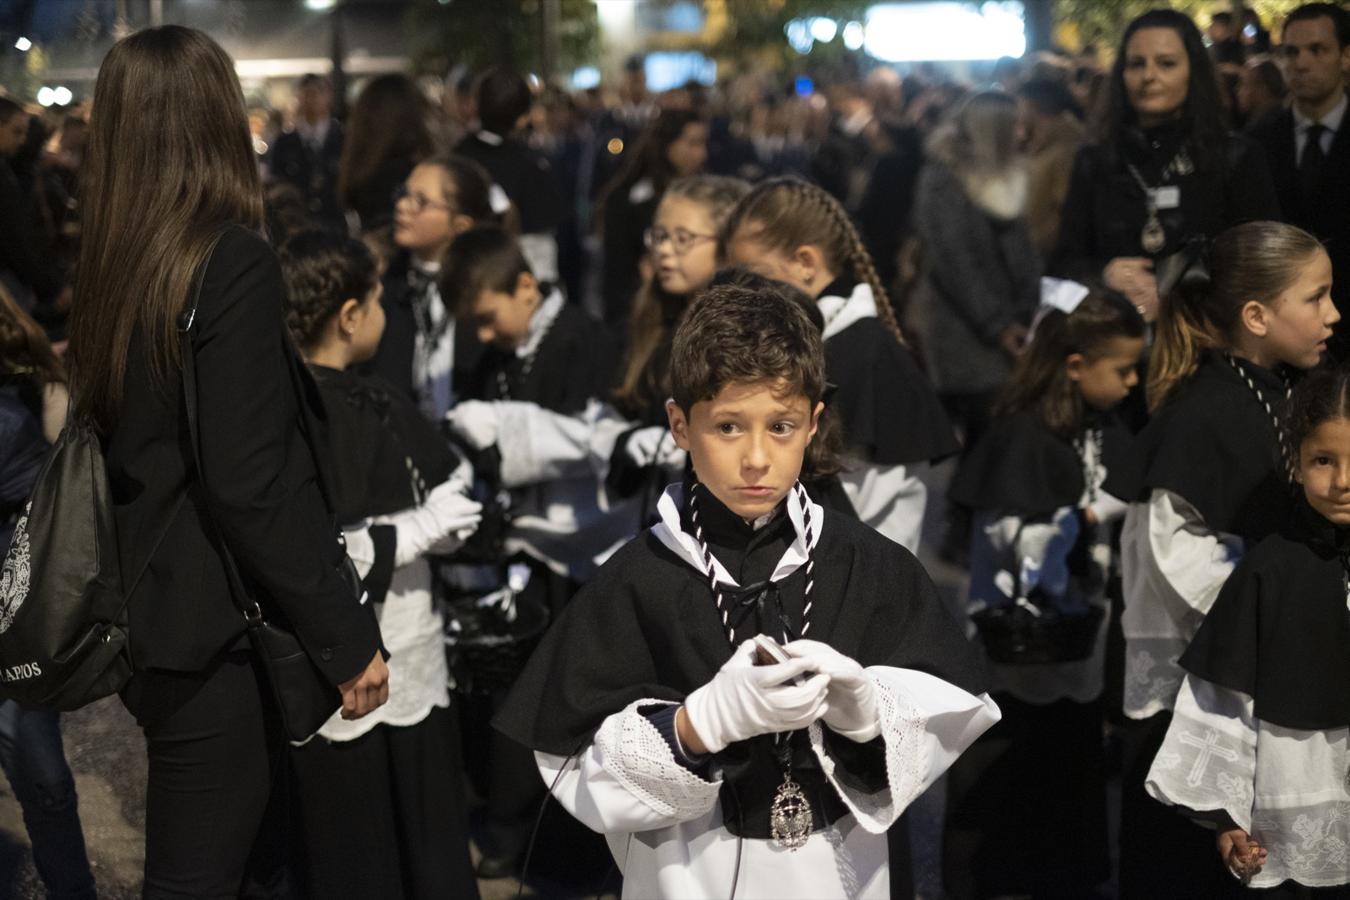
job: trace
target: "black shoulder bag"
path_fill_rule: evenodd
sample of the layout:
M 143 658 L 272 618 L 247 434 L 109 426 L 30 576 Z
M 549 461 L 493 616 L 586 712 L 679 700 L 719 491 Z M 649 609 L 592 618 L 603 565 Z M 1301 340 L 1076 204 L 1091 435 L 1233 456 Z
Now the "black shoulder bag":
M 294 633 L 276 622 L 267 620 L 257 600 L 251 597 L 225 539 L 208 508 L 204 523 L 214 533 L 229 583 L 231 596 L 247 624 L 247 632 L 253 649 L 264 667 L 287 737 L 294 742 L 308 741 L 341 705 L 341 695 L 314 664 Z M 183 390 L 198 482 L 206 496 L 198 425 L 195 357 L 189 336 L 197 304 L 195 299 L 179 318 L 179 334 L 182 351 Z M 362 597 L 360 581 L 349 558 L 344 555 L 343 571 L 352 589 L 354 598 Z

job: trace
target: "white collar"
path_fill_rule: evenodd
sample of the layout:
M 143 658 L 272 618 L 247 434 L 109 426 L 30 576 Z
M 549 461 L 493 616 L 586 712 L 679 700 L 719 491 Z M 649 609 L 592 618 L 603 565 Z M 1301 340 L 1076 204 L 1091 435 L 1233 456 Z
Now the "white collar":
M 1338 132 L 1344 119 L 1347 110 L 1348 102 L 1347 94 L 1343 91 L 1340 101 L 1317 122 L 1333 133 Z M 1313 119 L 1304 115 L 1295 106 L 1293 113 L 1297 132 L 1303 132 L 1314 123 Z
M 313 144 L 322 145 L 326 140 L 330 125 L 331 119 L 323 119 L 318 123 L 312 125 L 302 118 L 296 121 L 295 129 L 302 139 Z
M 564 300 L 561 290 L 553 289 L 533 313 L 527 329 L 527 338 L 514 352 L 519 359 L 528 357 L 537 351 L 540 344 L 563 308 Z
M 788 494 L 785 505 L 795 533 L 794 540 L 777 564 L 769 580 L 773 582 L 781 581 L 806 563 L 810 553 L 818 543 L 823 525 L 824 513 L 822 508 L 807 497 L 805 506 L 802 501 L 805 492 L 795 488 Z M 701 574 L 708 575 L 701 547 L 696 537 L 684 530 L 681 519 L 684 498 L 682 484 L 670 484 L 658 502 L 657 509 L 659 520 L 652 528 L 652 533 L 671 551 Z M 712 560 L 718 583 L 732 587 L 740 586 L 714 555 Z M 804 523 L 807 504 L 811 515 L 810 546 L 806 544 Z
M 476 133 L 479 140 L 491 146 L 501 146 L 504 142 L 504 138 L 498 134 L 485 130 L 481 130 Z
M 870 286 L 865 281 L 858 284 L 848 298 L 829 295 L 819 297 L 816 302 L 825 320 L 822 338 L 827 340 L 862 319 L 877 317 L 878 311 L 876 301 Z
M 424 261 L 419 259 L 414 255 L 410 257 L 410 264 L 412 268 L 428 276 L 435 276 L 440 273 L 442 266 L 441 261 Z

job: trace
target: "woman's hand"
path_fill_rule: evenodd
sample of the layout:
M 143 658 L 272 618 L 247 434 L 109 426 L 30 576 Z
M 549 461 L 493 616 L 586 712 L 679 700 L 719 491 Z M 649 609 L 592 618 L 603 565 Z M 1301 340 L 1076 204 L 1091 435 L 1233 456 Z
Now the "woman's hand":
M 339 686 L 342 699 L 341 718 L 349 720 L 359 719 L 385 703 L 388 698 L 388 680 L 389 674 L 382 653 L 378 651 L 363 673 Z
M 1225 864 L 1233 874 L 1245 884 L 1263 868 L 1267 858 L 1267 851 L 1248 833 L 1240 827 L 1235 827 L 1225 830 L 1220 830 L 1217 835 L 1217 848 Z
M 1152 261 L 1146 258 L 1136 257 L 1120 257 L 1111 260 L 1103 271 L 1103 281 L 1106 286 L 1121 293 L 1134 304 L 1146 321 L 1151 322 L 1156 319 L 1159 302 L 1157 284 Z

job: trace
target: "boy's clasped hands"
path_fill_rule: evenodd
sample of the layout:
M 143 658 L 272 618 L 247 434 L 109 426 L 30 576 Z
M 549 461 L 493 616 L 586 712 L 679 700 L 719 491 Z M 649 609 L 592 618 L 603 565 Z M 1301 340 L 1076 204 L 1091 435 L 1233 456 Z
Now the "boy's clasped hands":
M 695 754 L 716 753 L 732 743 L 765 734 L 780 734 L 802 729 L 819 720 L 842 736 L 861 742 L 872 740 L 881 732 L 875 686 L 861 664 L 823 643 L 802 639 L 782 646 L 788 660 L 765 665 L 756 665 L 758 647 L 754 640 L 742 642 L 713 679 L 690 694 L 676 717 L 677 734 L 683 747 Z

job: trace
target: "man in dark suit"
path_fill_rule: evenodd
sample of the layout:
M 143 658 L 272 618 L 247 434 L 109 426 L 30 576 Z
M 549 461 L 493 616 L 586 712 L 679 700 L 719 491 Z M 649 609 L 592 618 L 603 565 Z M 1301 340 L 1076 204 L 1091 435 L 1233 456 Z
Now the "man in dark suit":
M 337 197 L 336 188 L 343 144 L 343 132 L 339 123 L 332 118 L 332 89 L 327 78 L 314 74 L 307 74 L 300 79 L 296 86 L 297 109 L 293 128 L 278 136 L 265 159 L 271 181 L 293 185 L 304 198 L 305 206 L 317 225 L 345 232 L 346 222 Z
M 1338 360 L 1350 356 L 1350 274 L 1350 121 L 1346 120 L 1347 101 L 1345 79 L 1350 67 L 1350 15 L 1336 4 L 1312 3 L 1296 8 L 1285 20 L 1280 51 L 1285 57 L 1291 107 L 1250 132 L 1263 146 L 1285 220 L 1309 231 L 1326 243 L 1332 259 L 1335 282 L 1342 287 L 1334 293 L 1343 318 L 1331 348 Z

